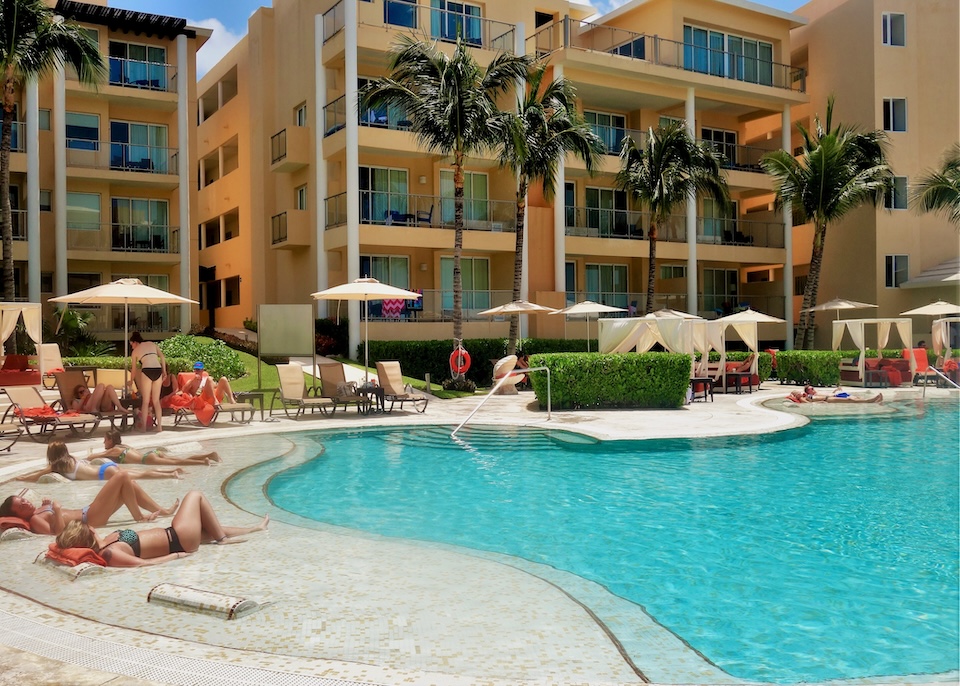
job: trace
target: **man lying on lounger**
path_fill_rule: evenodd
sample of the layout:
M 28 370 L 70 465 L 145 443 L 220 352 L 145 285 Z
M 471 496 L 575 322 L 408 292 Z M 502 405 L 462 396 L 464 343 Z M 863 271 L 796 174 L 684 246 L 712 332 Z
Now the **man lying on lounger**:
M 882 394 L 878 393 L 875 397 L 854 397 L 847 393 L 839 389 L 832 395 L 828 395 L 818 394 L 812 386 L 808 385 L 802 391 L 796 390 L 791 392 L 788 399 L 798 403 L 822 402 L 833 403 L 877 403 L 882 402 Z

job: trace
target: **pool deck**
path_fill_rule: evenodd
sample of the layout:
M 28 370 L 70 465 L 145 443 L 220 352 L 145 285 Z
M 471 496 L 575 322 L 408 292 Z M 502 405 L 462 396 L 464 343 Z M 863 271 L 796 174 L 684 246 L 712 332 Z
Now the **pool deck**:
M 308 532 L 292 523 L 273 521 L 268 532 L 250 535 L 244 545 L 204 546 L 188 559 L 134 570 L 107 570 L 74 580 L 45 565 L 32 564 L 51 539 L 42 537 L 0 542 L 0 684 L 326 684 L 374 684 L 519 686 L 525 684 L 743 683 L 719 670 L 634 606 L 575 576 L 503 556 L 470 553 L 451 547 L 367 536 L 322 525 Z M 221 422 L 208 429 L 167 427 L 161 435 L 130 434 L 124 441 L 137 448 L 165 445 L 183 454 L 215 446 L 225 459 L 221 466 L 191 468 L 185 479 L 140 482 L 163 505 L 195 487 L 205 491 L 225 524 L 250 525 L 274 509 L 264 498 L 227 499 L 221 485 L 237 471 L 276 456 L 297 460 L 293 444 L 281 436 L 284 432 L 338 427 L 456 425 L 476 407 L 480 397 L 431 402 L 424 416 L 409 411 L 362 417 L 351 411 L 327 417 L 261 422 L 258 414 L 250 425 Z M 712 402 L 698 402 L 676 410 L 554 411 L 550 419 L 535 406 L 532 393 L 492 397 L 471 421 L 471 425 L 528 426 L 569 430 L 604 440 L 717 436 L 785 430 L 807 422 L 802 412 L 821 413 L 824 406 L 785 406 L 783 413 L 758 404 L 785 396 L 792 388 L 774 382 L 751 394 L 717 394 Z M 0 498 L 26 487 L 73 507 L 90 501 L 100 486 L 95 482 L 33 484 L 11 481 L 17 474 L 42 467 L 45 446 L 23 437 L 10 454 L 0 454 Z M 257 612 L 233 621 L 145 602 L 150 589 L 164 581 L 249 598 L 263 604 Z M 70 441 L 71 452 L 80 456 L 102 445 L 102 428 L 93 439 Z M 837 413 L 890 412 L 885 405 L 830 405 Z M 957 683 L 957 674 L 935 679 L 860 681 L 856 683 Z M 921 389 L 883 389 L 885 400 L 920 397 Z M 955 392 L 930 389 L 926 397 L 957 397 Z M 124 510 L 110 522 L 126 526 Z

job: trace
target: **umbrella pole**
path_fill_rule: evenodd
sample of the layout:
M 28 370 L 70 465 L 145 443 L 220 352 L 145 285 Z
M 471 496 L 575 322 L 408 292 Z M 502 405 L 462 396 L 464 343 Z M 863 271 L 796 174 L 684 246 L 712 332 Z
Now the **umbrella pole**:
M 369 331 L 369 301 L 365 301 L 365 344 L 364 348 L 365 356 L 365 386 L 369 385 L 369 368 L 368 359 Z
M 129 319 L 129 304 L 126 300 L 124 303 L 125 310 L 124 329 L 124 356 L 125 360 L 124 369 L 124 396 L 126 397 L 128 390 L 128 371 L 126 361 L 129 351 L 129 344 L 128 340 L 129 332 L 129 327 L 128 323 Z

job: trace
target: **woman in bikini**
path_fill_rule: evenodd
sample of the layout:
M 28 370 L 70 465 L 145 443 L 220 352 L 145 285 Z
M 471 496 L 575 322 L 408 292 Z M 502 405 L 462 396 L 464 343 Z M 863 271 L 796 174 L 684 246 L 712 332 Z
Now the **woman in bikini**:
M 167 374 L 166 360 L 162 352 L 153 341 L 144 341 L 139 331 L 130 335 L 130 343 L 132 348 L 131 359 L 131 369 L 136 370 L 139 364 L 140 371 L 137 383 L 140 390 L 142 399 L 140 412 L 141 430 L 146 431 L 149 413 L 152 407 L 155 419 L 157 432 L 162 431 L 162 409 L 160 399 L 162 380 Z
M 57 537 L 57 544 L 61 549 L 74 548 L 89 548 L 100 555 L 109 567 L 133 567 L 159 564 L 186 556 L 196 551 L 202 542 L 229 543 L 235 537 L 267 529 L 270 516 L 266 516 L 258 525 L 250 527 L 226 527 L 221 525 L 209 501 L 201 491 L 190 491 L 184 497 L 170 527 L 141 530 L 121 529 L 102 537 L 98 536 L 91 525 L 75 522 L 69 523 Z
M 122 469 L 118 463 L 108 459 L 101 464 L 95 465 L 86 460 L 78 459 L 69 453 L 66 445 L 61 441 L 51 441 L 47 450 L 48 467 L 19 477 L 23 481 L 36 481 L 45 474 L 52 473 L 57 473 L 72 481 L 107 480 Z M 168 470 L 154 469 L 129 471 L 130 479 L 138 479 L 180 478 L 184 473 L 180 467 Z
M 100 383 L 92 391 L 84 384 L 77 384 L 72 393 L 73 400 L 69 409 L 79 412 L 109 412 L 130 413 L 122 405 L 113 386 Z
M 835 394 L 830 396 L 817 394 L 816 390 L 808 384 L 803 391 L 796 390 L 791 392 L 787 399 L 797 403 L 810 403 L 815 402 L 838 403 L 878 403 L 882 402 L 883 396 L 879 392 L 876 396 L 868 397 L 854 397 L 843 391 L 839 391 Z
M 112 515 L 125 505 L 135 522 L 151 521 L 160 516 L 168 516 L 177 510 L 179 499 L 169 508 L 162 508 L 131 478 L 128 472 L 118 470 L 102 487 L 91 504 L 80 509 L 64 509 L 56 501 L 46 500 L 37 508 L 20 496 L 9 496 L 0 506 L 0 516 L 13 516 L 25 520 L 33 533 L 58 535 L 69 522 L 75 521 L 92 526 L 104 526 Z
M 87 460 L 102 458 L 109 459 L 120 465 L 137 464 L 172 466 L 205 465 L 223 462 L 218 453 L 214 451 L 207 453 L 178 457 L 169 456 L 163 448 L 158 448 L 142 452 L 122 444 L 119 430 L 111 429 L 104 436 L 104 451 L 90 455 Z

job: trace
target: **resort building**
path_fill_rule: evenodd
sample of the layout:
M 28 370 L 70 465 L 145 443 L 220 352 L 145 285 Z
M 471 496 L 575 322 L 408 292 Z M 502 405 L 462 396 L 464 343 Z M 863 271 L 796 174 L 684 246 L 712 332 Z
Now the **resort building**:
M 793 287 L 792 226 L 772 202 L 772 183 L 757 164 L 766 151 L 800 144 L 781 123 L 793 123 L 808 103 L 806 70 L 793 62 L 791 32 L 805 25 L 802 17 L 743 0 L 635 0 L 599 18 L 592 7 L 559 0 L 472 3 L 402 0 L 276 0 L 250 17 L 247 35 L 199 82 L 199 194 L 194 217 L 199 233 L 200 323 L 237 328 L 263 304 L 309 302 L 311 292 L 367 275 L 423 294 L 422 301 L 370 305 L 371 339 L 439 339 L 452 337 L 453 182 L 450 160 L 420 150 L 403 111 L 357 109 L 357 91 L 367 80 L 386 75 L 389 49 L 403 33 L 448 46 L 460 35 L 484 66 L 501 50 L 545 56 L 554 72 L 574 82 L 584 115 L 608 146 L 599 173 L 589 176 L 581 162 L 567 160 L 550 202 L 536 189 L 528 201 L 523 296 L 556 308 L 586 298 L 629 309 L 643 306 L 647 271 L 649 219 L 614 182 L 620 141 L 627 133 L 641 140 L 649 128 L 671 119 L 683 119 L 696 138 L 710 142 L 722 153 L 734 204 L 726 213 L 709 201 L 691 202 L 658 238 L 656 305 L 713 316 L 746 305 L 789 321 L 760 332 L 762 340 L 783 342 L 794 318 Z M 511 300 L 515 238 L 515 179 L 491 155 L 467 161 L 463 273 L 465 338 L 506 334 L 508 323 L 477 316 L 479 311 Z M 531 335 L 585 337 L 584 323 L 542 316 L 528 322 Z M 360 339 L 360 306 L 352 302 L 339 311 L 350 316 L 352 351 Z
M 95 89 L 81 85 L 71 68 L 62 69 L 40 83 L 27 83 L 17 95 L 16 121 L 12 133 L 11 176 L 16 290 L 17 298 L 37 302 L 124 277 L 135 277 L 147 284 L 186 295 L 196 291 L 197 271 L 191 253 L 190 229 L 196 197 L 196 53 L 211 32 L 187 26 L 186 20 L 107 7 L 106 0 L 49 0 L 56 13 L 83 26 L 97 42 L 109 66 L 108 80 Z M 154 339 L 189 326 L 194 314 L 188 308 L 161 305 L 130 307 L 131 327 Z M 79 307 L 95 314 L 88 329 L 102 339 L 123 340 L 124 315 L 122 306 Z
M 956 303 L 960 297 L 960 233 L 944 214 L 919 214 L 908 206 L 909 192 L 922 174 L 938 167 L 949 148 L 960 140 L 960 4 L 954 0 L 814 0 L 796 11 L 809 22 L 792 33 L 793 62 L 807 69 L 810 103 L 793 109 L 794 120 L 810 127 L 814 115 L 825 116 L 828 96 L 835 95 L 834 123 L 856 124 L 863 130 L 885 130 L 889 139 L 888 157 L 895 176 L 895 188 L 883 208 L 863 207 L 828 229 L 819 292 L 821 302 L 837 297 L 879 305 L 878 309 L 858 310 L 847 317 L 897 316 L 901 312 L 939 300 Z M 809 263 L 812 230 L 807 226 L 795 228 L 796 260 Z M 831 346 L 831 313 L 819 313 L 815 347 L 826 350 Z M 929 317 L 914 321 L 914 338 L 930 340 Z M 796 268 L 797 294 L 802 295 L 807 264 Z

